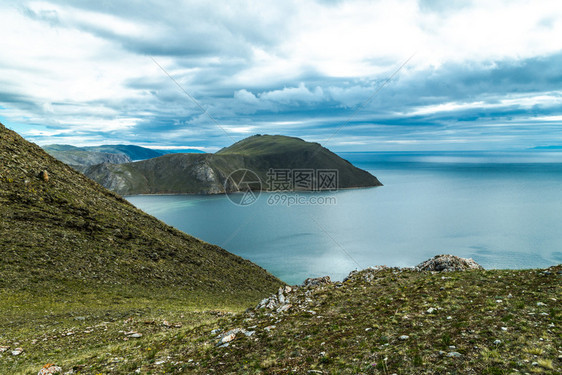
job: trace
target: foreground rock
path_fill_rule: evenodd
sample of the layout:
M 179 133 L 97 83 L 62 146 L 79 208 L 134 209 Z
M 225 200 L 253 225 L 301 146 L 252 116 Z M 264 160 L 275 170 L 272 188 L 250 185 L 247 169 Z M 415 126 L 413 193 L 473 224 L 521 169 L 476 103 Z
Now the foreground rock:
M 37 375 L 41 375 L 62 374 L 62 368 L 53 364 L 46 364 L 38 373 Z
M 446 254 L 448 255 L 438 255 L 417 265 L 414 269 L 421 271 L 429 271 L 446 272 L 459 271 L 480 269 L 481 271 L 483 267 L 476 263 L 473 259 L 469 258 L 463 258 L 456 256 Z

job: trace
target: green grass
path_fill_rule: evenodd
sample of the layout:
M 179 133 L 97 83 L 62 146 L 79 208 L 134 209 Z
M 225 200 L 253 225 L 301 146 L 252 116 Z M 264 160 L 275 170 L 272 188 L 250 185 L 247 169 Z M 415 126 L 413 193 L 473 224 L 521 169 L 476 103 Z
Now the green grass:
M 465 374 L 560 373 L 560 365 L 562 310 L 558 303 L 562 297 L 560 266 L 550 268 L 551 276 L 536 270 L 501 270 L 458 272 L 444 274 L 417 272 L 405 269 L 387 269 L 376 272 L 370 282 L 366 276 L 374 271 L 363 271 L 344 283 L 310 289 L 300 288 L 289 295 L 293 308 L 283 313 L 271 313 L 265 310 L 243 310 L 256 304 L 250 301 L 225 300 L 219 295 L 207 300 L 209 309 L 203 307 L 188 294 L 166 292 L 110 291 L 103 295 L 86 293 L 79 303 L 68 297 L 41 297 L 24 308 L 16 295 L 6 300 L 8 309 L 3 308 L 1 325 L 3 340 L 19 341 L 25 352 L 18 357 L 4 356 L 0 358 L 0 368 L 8 368 L 14 373 L 34 373 L 46 362 L 55 362 L 65 369 L 78 368 L 82 374 L 131 374 L 138 369 L 144 374 L 200 373 L 233 374 L 305 374 L 312 369 L 327 374 Z M 224 332 L 234 328 L 256 331 L 252 336 L 238 335 L 229 347 L 218 347 L 216 328 Z M 125 331 L 135 331 L 143 334 L 142 338 L 125 340 Z M 171 323 L 182 322 L 182 328 L 165 327 L 164 319 Z M 459 352 L 461 357 L 448 357 L 449 352 Z M 84 316 L 85 320 L 76 321 L 76 316 Z M 432 314 L 426 311 L 431 307 L 436 309 Z M 63 336 L 70 331 L 75 334 Z
M 0 291 L 0 346 L 21 347 L 24 351 L 18 356 L 12 356 L 9 351 L 0 355 L 0 374 L 35 374 L 45 363 L 55 363 L 69 369 L 81 369 L 82 364 L 102 360 L 112 353 L 133 353 L 139 344 L 153 357 L 163 348 L 161 341 L 170 336 L 178 335 L 200 325 L 213 323 L 227 312 L 238 312 L 256 301 L 248 300 L 226 299 L 224 295 L 199 294 L 171 289 L 148 289 L 140 290 L 133 288 L 92 289 L 84 285 L 74 285 L 74 290 L 53 290 L 46 288 L 41 294 L 10 291 Z M 144 337 L 127 339 L 125 332 L 138 331 Z M 85 369 L 82 373 L 97 373 L 98 363 Z M 106 367 L 101 373 L 111 372 Z M 148 361 L 154 358 L 141 357 Z M 145 348 L 154 347 L 152 351 Z

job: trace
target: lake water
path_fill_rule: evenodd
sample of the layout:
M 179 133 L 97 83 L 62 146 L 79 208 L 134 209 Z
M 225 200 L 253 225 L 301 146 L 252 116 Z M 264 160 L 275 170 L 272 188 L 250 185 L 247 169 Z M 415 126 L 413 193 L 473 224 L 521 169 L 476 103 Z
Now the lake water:
M 486 268 L 536 268 L 562 263 L 562 153 L 529 151 L 508 153 L 478 152 L 386 153 L 340 153 L 342 157 L 377 176 L 385 186 L 334 192 L 290 194 L 262 193 L 254 204 L 247 206 L 234 205 L 226 196 L 128 196 L 129 201 L 146 212 L 181 230 L 253 261 L 288 283 L 301 283 L 305 278 L 328 275 L 340 280 L 353 270 L 375 265 L 413 266 L 435 255 L 445 253 L 472 258 Z

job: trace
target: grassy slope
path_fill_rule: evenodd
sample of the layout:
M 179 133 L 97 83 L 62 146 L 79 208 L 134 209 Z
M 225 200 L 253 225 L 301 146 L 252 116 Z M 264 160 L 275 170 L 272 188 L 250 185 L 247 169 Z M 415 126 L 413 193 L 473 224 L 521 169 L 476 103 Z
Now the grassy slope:
M 522 373 L 559 374 L 562 367 L 562 310 L 559 302 L 562 297 L 562 266 L 550 268 L 550 275 L 538 270 L 503 270 L 433 273 L 394 269 L 370 270 L 362 271 L 346 282 L 311 288 L 300 288 L 288 294 L 292 306 L 287 312 L 273 313 L 268 310 L 251 310 L 234 315 L 211 312 L 197 315 L 200 320 L 196 325 L 190 312 L 165 304 L 148 318 L 141 308 L 108 317 L 89 314 L 83 322 L 69 316 L 51 330 L 40 330 L 33 335 L 23 332 L 16 338 L 27 345 L 32 338 L 40 340 L 29 349 L 29 357 L 36 350 L 52 351 L 56 360 L 57 351 L 65 350 L 66 355 L 56 362 L 66 370 L 74 368 L 85 374 L 132 374 L 138 369 L 144 374 L 192 373 L 197 374 L 308 374 L 513 374 Z M 235 328 L 256 332 L 249 337 L 239 333 L 227 348 L 217 346 L 219 334 Z M 142 338 L 125 340 L 127 330 L 143 333 Z M 91 341 L 107 341 L 102 351 L 92 347 Z M 4 367 L 21 359 L 17 357 L 4 356 Z M 164 319 L 171 323 L 184 322 L 181 328 L 166 327 Z M 460 353 L 459 357 L 449 357 L 452 352 Z
M 13 337 L 30 334 L 36 337 L 50 330 L 75 313 L 88 312 L 100 321 L 140 309 L 143 315 L 151 315 L 160 305 L 172 310 L 197 311 L 211 309 L 239 310 L 253 303 L 283 283 L 263 269 L 218 247 L 189 236 L 140 211 L 126 201 L 48 155 L 39 147 L 26 141 L 0 124 L 0 292 L 0 346 L 14 341 Z M 14 373 L 31 361 L 34 366 L 48 357 L 49 351 L 40 351 L 39 358 L 14 357 L 18 361 L 8 373 Z M 37 176 L 43 169 L 48 171 L 49 181 L 45 182 Z M 93 346 L 108 349 L 99 340 Z M 0 365 L 0 374 L 6 368 Z

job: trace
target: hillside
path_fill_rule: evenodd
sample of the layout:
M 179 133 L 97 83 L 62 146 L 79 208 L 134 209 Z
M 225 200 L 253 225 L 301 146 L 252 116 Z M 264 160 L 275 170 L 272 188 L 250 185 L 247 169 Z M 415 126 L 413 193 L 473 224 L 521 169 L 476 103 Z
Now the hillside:
M 0 124 L 0 253 L 3 260 L 0 264 L 0 288 L 32 288 L 40 283 L 54 283 L 58 285 L 75 282 L 82 282 L 87 284 L 173 286 L 204 292 L 228 292 L 233 294 L 257 296 L 279 284 L 278 280 L 259 267 L 216 246 L 205 243 L 181 232 L 140 211 L 126 201 L 45 153 L 41 148 L 26 141 Z
M 60 319 L 59 324 L 48 330 L 33 334 L 8 334 L 0 343 L 12 351 L 17 343 L 23 351 L 19 356 L 5 355 L 0 360 L 2 368 L 24 368 L 26 374 L 36 374 L 44 363 L 54 362 L 63 370 L 83 374 L 300 374 L 531 374 L 560 374 L 562 367 L 562 310 L 559 302 L 562 297 L 562 266 L 541 270 L 484 270 L 432 272 L 409 268 L 391 268 L 380 266 L 352 273 L 342 282 L 331 282 L 328 278 L 308 279 L 302 286 L 284 287 L 252 308 L 237 314 L 212 313 L 198 314 L 198 324 L 182 325 L 190 313 L 163 308 L 148 319 L 136 310 L 113 319 L 85 312 L 78 318 Z M 73 347 L 89 347 L 93 341 L 107 343 L 94 351 L 73 351 Z M 15 367 L 24 358 L 35 359 L 36 365 Z
M 93 166 L 85 170 L 85 174 L 106 187 L 123 195 L 135 194 L 186 193 L 214 194 L 237 191 L 238 187 L 225 182 L 230 174 L 239 169 L 247 169 L 253 171 L 262 180 L 262 189 L 267 190 L 268 173 L 269 169 L 303 169 L 322 170 L 326 169 L 337 170 L 339 174 L 339 188 L 347 188 L 381 186 L 380 182 L 368 172 L 355 167 L 350 163 L 318 144 L 307 142 L 297 138 L 283 136 L 255 135 L 239 142 L 214 154 L 172 154 L 153 159 L 118 165 L 110 165 L 106 164 Z

